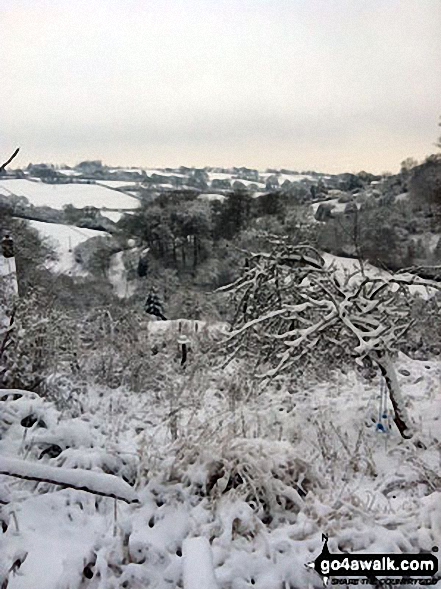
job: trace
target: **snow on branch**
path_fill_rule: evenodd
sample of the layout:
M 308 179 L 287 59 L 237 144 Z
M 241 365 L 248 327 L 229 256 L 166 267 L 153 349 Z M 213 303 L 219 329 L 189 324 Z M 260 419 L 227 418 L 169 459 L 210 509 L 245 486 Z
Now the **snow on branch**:
M 391 359 L 405 342 L 405 336 L 414 323 L 413 300 L 423 287 L 429 294 L 441 290 L 441 284 L 410 274 L 389 274 L 384 276 L 354 275 L 341 282 L 337 269 L 324 265 L 322 258 L 313 248 L 293 246 L 278 241 L 274 251 L 251 255 L 238 280 L 222 289 L 230 292 L 236 307 L 235 319 L 224 343 L 230 358 L 254 355 L 257 364 L 262 366 L 261 378 L 273 377 L 284 371 L 306 367 L 323 372 L 323 365 L 350 364 L 355 360 L 359 362 L 373 362 L 379 365 L 385 377 L 395 411 L 395 421 L 403 437 L 408 437 L 412 427 L 404 405 Z
M 281 356 L 286 359 L 286 347 L 292 359 L 298 353 L 304 357 L 304 348 L 320 335 L 329 342 L 345 341 L 347 356 L 365 356 L 376 350 L 396 352 L 403 337 L 411 324 L 410 303 L 413 293 L 412 286 L 441 289 L 439 284 L 412 275 L 360 276 L 360 280 L 347 281 L 343 286 L 337 278 L 335 269 L 324 267 L 320 255 L 312 248 L 286 245 L 277 242 L 278 249 L 270 253 L 253 254 L 239 279 L 222 289 L 231 293 L 237 304 L 236 319 L 226 341 L 228 347 L 240 343 L 245 337 L 248 347 L 254 341 L 264 357 L 268 355 L 262 347 L 271 346 L 273 359 Z
M 12 458 L 0 457 L 0 474 L 35 481 L 58 485 L 84 491 L 98 495 L 122 500 L 128 503 L 133 503 L 138 502 L 137 495 L 130 485 L 121 479 L 113 475 L 95 472 L 82 469 L 78 469 L 60 468 Z

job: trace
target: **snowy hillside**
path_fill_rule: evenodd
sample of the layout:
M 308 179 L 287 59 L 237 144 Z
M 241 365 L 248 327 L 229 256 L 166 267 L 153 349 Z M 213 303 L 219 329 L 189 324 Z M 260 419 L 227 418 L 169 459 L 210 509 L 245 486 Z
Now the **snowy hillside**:
M 48 223 L 37 221 L 30 221 L 30 225 L 37 230 L 43 237 L 48 238 L 55 249 L 60 260 L 49 263 L 49 268 L 56 273 L 62 273 L 74 275 L 79 275 L 85 273 L 80 265 L 75 261 L 74 250 L 77 245 L 93 237 L 109 235 L 106 232 L 62 224 Z
M 337 256 L 327 253 L 321 253 L 325 263 L 325 267 L 336 271 L 336 275 L 343 281 L 350 277 L 351 282 L 358 282 L 362 281 L 364 276 L 387 279 L 392 278 L 393 273 L 384 269 L 379 268 L 367 262 L 360 263 L 359 259 Z M 438 290 L 425 286 L 411 285 L 408 290 L 414 295 L 418 295 L 423 299 L 430 299 Z M 404 280 L 412 281 L 414 277 L 408 273 L 403 273 L 399 276 Z
M 134 198 L 116 190 L 112 190 L 96 184 L 47 184 L 42 182 L 23 179 L 14 179 L 12 180 L 0 180 L 0 189 L 3 194 L 10 194 L 26 197 L 31 204 L 37 207 L 46 206 L 60 210 L 66 205 L 71 204 L 77 208 L 83 208 L 87 206 L 92 206 L 97 208 L 120 209 L 136 209 L 140 203 Z

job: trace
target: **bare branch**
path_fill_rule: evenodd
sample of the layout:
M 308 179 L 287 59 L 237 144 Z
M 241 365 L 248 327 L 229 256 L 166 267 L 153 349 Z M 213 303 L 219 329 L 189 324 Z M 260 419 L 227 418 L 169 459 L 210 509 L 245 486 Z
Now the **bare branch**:
M 10 164 L 12 160 L 16 157 L 19 152 L 20 148 L 17 148 L 7 161 L 0 165 L 0 172 L 2 172 L 6 167 L 6 166 Z

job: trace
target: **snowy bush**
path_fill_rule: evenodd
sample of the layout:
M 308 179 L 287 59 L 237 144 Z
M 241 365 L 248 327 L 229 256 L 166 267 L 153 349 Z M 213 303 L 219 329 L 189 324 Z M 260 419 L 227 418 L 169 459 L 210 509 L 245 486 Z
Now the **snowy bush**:
M 199 494 L 217 497 L 230 494 L 232 497 L 244 499 L 265 523 L 270 523 L 275 518 L 289 521 L 290 517 L 294 518 L 304 505 L 303 498 L 312 487 L 319 484 L 318 478 L 311 467 L 297 455 L 294 448 L 288 442 L 278 442 L 259 439 L 244 439 L 237 438 L 225 442 L 221 448 L 202 446 L 186 449 L 185 456 L 173 464 L 170 474 L 170 480 L 181 481 Z
M 12 388 L 19 388 L 39 391 L 44 384 L 46 377 L 56 370 L 69 364 L 75 354 L 75 325 L 72 319 L 53 308 L 48 299 L 41 299 L 39 291 L 25 299 L 19 299 L 16 309 L 14 325 L 10 335 L 10 344 L 2 360 L 2 369 L 0 385 Z

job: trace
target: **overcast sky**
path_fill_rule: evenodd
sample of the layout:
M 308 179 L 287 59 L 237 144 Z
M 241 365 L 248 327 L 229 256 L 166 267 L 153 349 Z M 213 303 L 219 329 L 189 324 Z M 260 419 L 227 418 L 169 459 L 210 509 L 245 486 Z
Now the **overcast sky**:
M 0 155 L 7 156 L 17 146 L 21 146 L 20 164 L 47 162 L 72 165 L 84 159 L 101 159 L 107 164 L 151 167 L 244 165 L 264 169 L 269 167 L 336 172 L 367 170 L 377 172 L 398 170 L 400 162 L 409 155 L 419 159 L 436 151 L 434 144 L 441 131 L 438 125 L 441 109 L 441 0 L 0 0 Z

